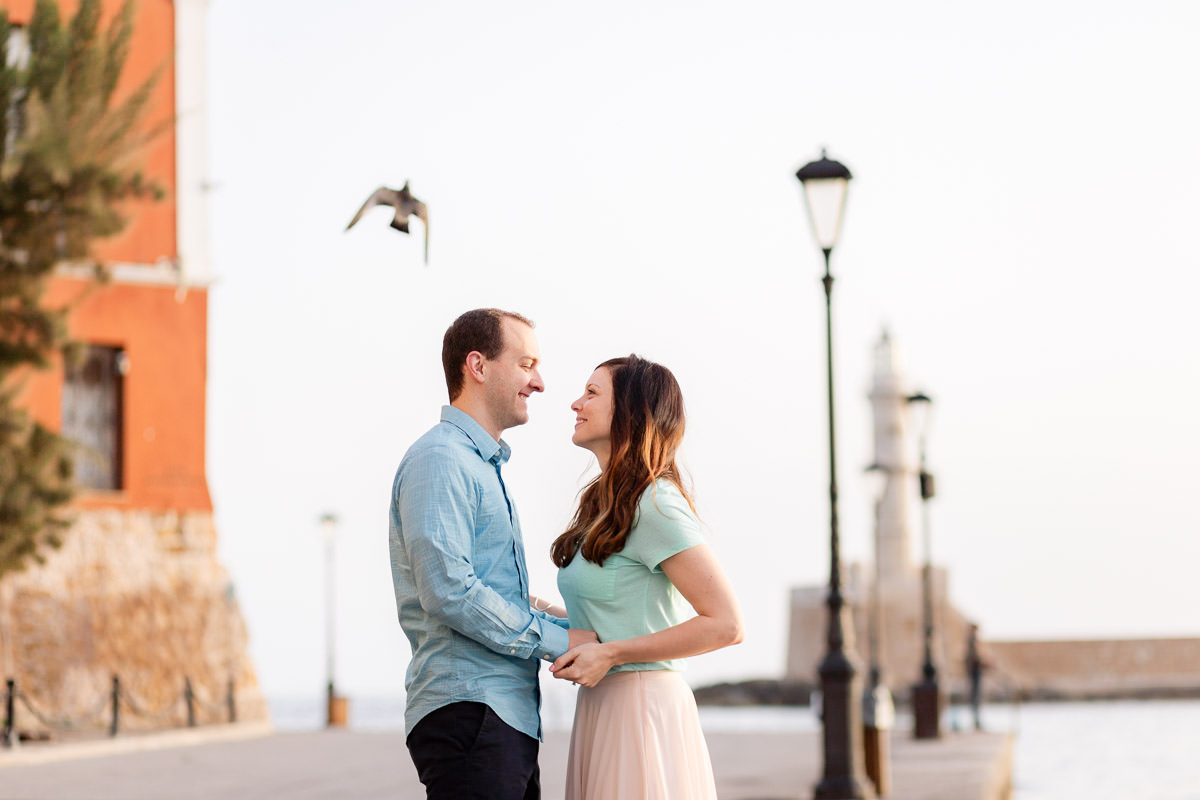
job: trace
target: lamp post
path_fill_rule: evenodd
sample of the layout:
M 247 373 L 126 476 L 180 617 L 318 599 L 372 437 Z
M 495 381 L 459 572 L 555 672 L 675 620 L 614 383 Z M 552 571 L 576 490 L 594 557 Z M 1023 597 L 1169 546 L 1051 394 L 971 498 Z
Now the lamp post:
M 851 172 L 842 163 L 828 159 L 824 149 L 820 158 L 805 165 L 795 173 L 802 187 L 815 240 L 824 255 L 825 273 L 823 279 L 826 303 L 827 382 L 830 479 L 830 576 L 828 598 L 827 652 L 818 669 L 821 686 L 824 765 L 822 778 L 815 788 L 815 797 L 819 799 L 856 800 L 873 797 L 864 773 L 858 671 L 853 652 L 846 647 L 846 633 L 850 628 L 841 587 L 840 547 L 838 525 L 831 308 L 832 277 L 830 273 L 830 258 L 839 234 Z
M 336 695 L 334 666 L 335 636 L 334 549 L 338 519 L 333 513 L 325 513 L 319 517 L 325 547 L 326 611 L 326 657 L 327 679 L 327 726 L 345 726 L 347 712 L 345 699 Z
M 912 686 L 912 702 L 914 721 L 914 739 L 940 739 L 940 718 L 943 705 L 936 666 L 932 656 L 933 619 L 931 542 L 928 501 L 935 495 L 934 478 L 927 470 L 925 439 L 933 400 L 928 395 L 919 392 L 906 398 L 909 406 L 917 415 L 919 466 L 919 488 L 922 501 L 922 517 L 924 560 L 922 573 L 923 629 L 923 642 L 924 656 L 921 679 Z

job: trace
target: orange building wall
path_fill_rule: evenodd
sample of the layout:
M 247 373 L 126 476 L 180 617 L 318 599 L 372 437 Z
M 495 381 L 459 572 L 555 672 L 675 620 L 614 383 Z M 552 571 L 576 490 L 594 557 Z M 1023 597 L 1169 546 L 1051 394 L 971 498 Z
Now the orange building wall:
M 159 202 L 128 203 L 129 224 L 121 234 L 98 243 L 93 254 L 101 260 L 152 264 L 161 258 L 174 258 L 176 254 L 176 203 L 175 199 L 176 141 L 173 126 L 167 125 L 147 146 L 138 164 L 146 176 L 165 190 L 166 196 Z M 173 58 L 175 43 L 173 3 L 169 0 L 137 0 L 135 7 L 135 26 L 128 58 L 113 100 L 118 102 L 149 77 L 161 70 L 150 100 L 145 122 L 147 128 L 172 120 L 175 114 L 175 76 Z M 0 7 L 8 12 L 10 20 L 17 24 L 27 24 L 34 8 L 34 0 L 0 0 Z M 123 0 L 102 0 L 102 28 L 106 27 L 123 4 Z M 58 0 L 63 26 L 67 25 L 78 7 L 78 0 Z
M 81 506 L 149 509 L 212 510 L 205 469 L 206 347 L 207 292 L 190 289 L 181 303 L 177 301 L 174 287 L 131 284 L 96 285 L 88 281 L 58 277 L 51 281 L 45 303 L 54 308 L 83 298 L 69 318 L 70 335 L 77 340 L 125 349 L 130 369 L 124 377 L 122 492 L 85 491 L 76 502 Z M 21 400 L 39 422 L 56 430 L 60 429 L 63 374 L 61 363 L 27 377 Z
M 124 379 L 122 491 L 114 492 L 84 491 L 75 504 L 85 508 L 110 507 L 137 509 L 212 510 L 205 474 L 205 423 L 207 291 L 192 287 L 179 303 L 174 286 L 119 282 L 98 286 L 87 281 L 58 276 L 50 280 L 44 302 L 51 308 L 79 302 L 69 316 L 69 335 L 77 341 L 124 348 L 131 367 Z M 107 263 L 155 264 L 159 259 L 176 257 L 176 136 L 170 124 L 147 147 L 139 165 L 148 177 L 167 190 L 166 199 L 156 203 L 138 203 L 129 205 L 130 223 L 120 235 L 97 243 L 93 255 Z M 170 0 L 138 0 L 130 52 L 117 92 L 117 100 L 159 70 L 146 118 L 147 126 L 159 125 L 175 115 L 174 6 Z M 63 368 L 60 362 L 47 370 L 26 375 L 20 399 L 38 421 L 58 431 L 61 427 Z M 0 0 L 13 23 L 28 23 L 35 0 Z M 102 26 L 106 27 L 124 0 L 102 0 Z M 69 23 L 79 0 L 58 0 L 64 26 Z

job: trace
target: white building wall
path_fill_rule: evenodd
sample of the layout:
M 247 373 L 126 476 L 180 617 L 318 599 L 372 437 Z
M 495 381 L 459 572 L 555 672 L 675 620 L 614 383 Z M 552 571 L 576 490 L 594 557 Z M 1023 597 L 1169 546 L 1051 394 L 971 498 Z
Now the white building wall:
M 177 237 L 182 284 L 189 286 L 207 286 L 213 277 L 209 246 L 208 176 L 208 116 L 206 63 L 207 47 L 207 17 L 208 0 L 175 0 L 176 61 Z

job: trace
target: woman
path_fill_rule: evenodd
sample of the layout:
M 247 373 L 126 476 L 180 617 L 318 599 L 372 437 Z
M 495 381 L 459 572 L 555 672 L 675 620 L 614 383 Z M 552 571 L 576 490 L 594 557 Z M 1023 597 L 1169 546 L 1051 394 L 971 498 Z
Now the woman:
M 601 643 L 575 647 L 551 666 L 554 676 L 580 685 L 568 761 L 567 800 L 716 798 L 712 770 L 693 695 L 681 676 L 682 659 L 737 643 L 742 639 L 742 620 L 731 586 L 703 536 L 692 502 L 680 479 L 674 457 L 684 432 L 683 398 L 674 376 L 664 367 L 633 355 L 604 362 L 589 378 L 583 395 L 571 407 L 578 416 L 572 442 L 594 453 L 602 472 L 584 488 L 571 526 L 552 545 L 552 558 L 559 569 L 558 584 L 573 626 L 597 631 Z

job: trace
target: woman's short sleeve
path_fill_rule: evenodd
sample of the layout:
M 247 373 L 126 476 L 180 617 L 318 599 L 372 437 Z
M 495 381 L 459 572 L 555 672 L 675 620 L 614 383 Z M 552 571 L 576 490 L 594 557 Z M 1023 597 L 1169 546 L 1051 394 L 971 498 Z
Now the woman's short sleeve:
M 637 519 L 626 545 L 623 555 L 640 562 L 656 572 L 660 572 L 661 562 L 680 552 L 706 542 L 699 521 L 678 489 L 669 483 L 658 482 L 647 489 L 639 503 Z

